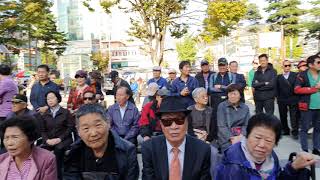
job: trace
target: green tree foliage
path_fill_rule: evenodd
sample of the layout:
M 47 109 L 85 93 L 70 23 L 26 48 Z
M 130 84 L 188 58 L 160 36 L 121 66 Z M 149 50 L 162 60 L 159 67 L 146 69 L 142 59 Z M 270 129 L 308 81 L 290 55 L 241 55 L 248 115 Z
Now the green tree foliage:
M 209 42 L 224 36 L 228 36 L 229 35 L 231 31 L 235 29 L 239 21 L 243 19 L 245 16 L 247 12 L 247 8 L 245 2 L 243 1 L 235 0 L 237 1 L 221 0 L 216 0 L 214 1 L 210 1 L 208 4 L 207 14 L 208 16 L 209 17 L 204 20 L 204 27 L 205 31 L 201 35 L 205 41 Z
M 309 13 L 316 19 L 305 23 L 305 26 L 308 31 L 308 33 L 306 37 L 306 39 L 314 38 L 318 40 L 318 45 L 319 49 L 318 49 L 320 52 L 320 0 L 315 0 L 311 2 L 313 6 L 309 11 Z
M 291 38 L 286 38 L 286 43 L 285 41 L 286 47 L 286 57 L 293 59 L 300 59 L 303 53 L 303 48 L 302 44 L 299 44 L 298 37 L 295 37 L 290 40 L 290 39 Z M 292 45 L 290 45 L 291 43 L 292 40 Z
M 247 6 L 247 12 L 245 16 L 245 19 L 250 21 L 251 26 L 249 27 L 248 31 L 251 32 L 255 33 L 259 31 L 257 24 L 258 26 L 259 22 L 262 18 L 261 14 L 260 13 L 259 9 L 257 5 L 253 3 L 249 3 Z
M 210 65 L 211 64 L 214 64 L 215 59 L 213 53 L 214 52 L 210 49 L 207 49 L 204 56 L 204 59 L 208 61 Z
M 178 53 L 178 57 L 180 61 L 181 61 L 185 60 L 190 62 L 191 64 L 195 62 L 197 52 L 196 43 L 195 39 L 190 36 L 186 36 L 183 40 L 182 42 L 176 44 L 176 48 Z
M 29 44 L 30 49 L 30 41 L 36 41 L 42 46 L 38 47 L 39 49 L 45 53 L 52 51 L 58 55 L 59 55 L 64 51 L 65 47 L 65 34 L 58 32 L 55 24 L 55 20 L 50 10 L 52 3 L 48 0 L 7 0 L 3 1 L 0 1 L 0 42 L 5 44 L 10 47 L 18 48 L 24 45 Z
M 182 13 L 186 8 L 188 0 L 127 0 L 129 7 L 120 7 L 128 13 L 134 13 L 138 15 L 130 17 L 131 25 L 130 29 L 128 30 L 128 34 L 134 38 L 141 40 L 145 45 L 144 51 L 150 55 L 153 64 L 158 65 L 162 63 L 165 50 L 165 45 L 166 35 L 169 31 L 171 36 L 175 38 L 180 38 L 187 32 L 187 28 L 186 24 L 179 22 L 178 19 L 182 17 L 190 16 L 192 13 Z M 110 8 L 119 3 L 121 0 L 117 0 L 111 1 L 104 0 L 100 3 L 107 13 L 111 12 Z M 85 0 L 84 5 L 88 7 L 90 11 L 93 10 L 90 6 L 90 0 Z
M 109 59 L 109 55 L 108 54 L 105 56 L 100 52 L 102 51 L 99 51 L 95 53 L 92 53 L 91 60 L 92 60 L 94 65 L 97 66 L 98 70 L 102 72 L 104 72 L 108 66 Z
M 268 16 L 267 22 L 271 24 L 271 29 L 274 30 L 280 31 L 280 26 L 283 25 L 284 29 L 284 35 L 287 36 L 297 36 L 300 31 L 301 27 L 301 25 L 299 22 L 299 16 L 303 15 L 305 11 L 303 9 L 299 8 L 300 3 L 301 4 L 300 0 L 269 0 L 269 5 L 265 10 L 270 13 L 269 18 Z

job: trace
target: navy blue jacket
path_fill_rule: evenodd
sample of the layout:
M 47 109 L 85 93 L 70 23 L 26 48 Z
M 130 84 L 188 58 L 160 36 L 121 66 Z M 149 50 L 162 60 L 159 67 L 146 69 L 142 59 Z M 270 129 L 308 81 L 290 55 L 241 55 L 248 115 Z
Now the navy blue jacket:
M 274 99 L 276 95 L 276 85 L 277 73 L 272 64 L 270 63 L 269 63 L 267 68 L 264 73 L 263 71 L 262 73 L 262 68 L 259 66 L 257 71 L 255 72 L 254 77 L 252 83 L 252 87 L 255 89 L 254 94 L 254 100 L 257 101 L 263 101 L 271 99 Z M 264 83 L 268 82 L 268 84 L 267 85 Z
M 241 142 L 240 142 L 233 145 L 228 149 L 224 153 L 224 157 L 221 164 L 217 165 L 216 172 L 215 180 L 232 180 L 236 179 L 243 180 L 261 180 L 262 178 L 257 170 L 252 168 L 249 161 L 247 160 L 243 151 L 241 147 Z M 280 167 L 278 158 L 274 151 L 272 152 L 272 156 L 274 160 L 274 167 L 271 174 L 267 180 L 296 180 L 298 177 L 299 171 L 294 170 L 289 162 L 283 169 Z
M 236 74 L 235 74 L 228 72 L 223 76 L 222 77 L 220 72 L 216 73 L 212 73 L 210 76 L 209 81 L 209 91 L 212 96 L 220 97 L 223 96 L 227 96 L 227 86 L 231 84 L 232 83 L 236 83 Z M 214 88 L 215 85 L 220 85 L 223 86 L 219 89 Z
M 52 81 L 48 81 L 50 82 L 46 83 L 43 87 L 40 83 L 40 82 L 35 83 L 32 87 L 30 97 L 30 101 L 34 109 L 35 110 L 39 108 L 47 105 L 45 95 L 50 91 L 54 91 L 58 93 L 59 93 L 59 86 L 53 82 Z
M 180 77 L 177 78 L 173 81 L 172 86 L 171 92 L 171 96 L 181 96 L 182 98 L 182 99 L 187 106 L 190 106 L 196 103 L 192 97 L 192 93 L 194 89 L 199 87 L 199 84 L 197 79 L 191 76 L 189 76 L 187 82 L 182 81 Z M 190 92 L 188 96 L 182 96 L 180 95 L 181 91 L 186 87 L 188 87 L 189 92 Z

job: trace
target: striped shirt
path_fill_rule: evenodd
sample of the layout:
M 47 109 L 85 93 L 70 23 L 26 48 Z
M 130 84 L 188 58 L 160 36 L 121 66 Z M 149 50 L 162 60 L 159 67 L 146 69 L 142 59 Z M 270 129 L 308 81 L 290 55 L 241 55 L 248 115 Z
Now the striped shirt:
M 12 157 L 10 160 L 8 173 L 7 176 L 7 178 L 5 179 L 12 180 L 27 180 L 27 178 L 29 174 L 31 168 L 31 164 L 32 160 L 31 159 L 31 154 L 28 159 L 24 161 L 22 166 L 21 170 L 18 169 L 16 164 Z

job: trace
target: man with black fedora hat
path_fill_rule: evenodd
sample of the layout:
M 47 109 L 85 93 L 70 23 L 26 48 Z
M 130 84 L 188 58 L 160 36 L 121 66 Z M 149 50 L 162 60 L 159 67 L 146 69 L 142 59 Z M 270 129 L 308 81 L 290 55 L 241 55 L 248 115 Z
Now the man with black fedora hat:
M 106 91 L 106 95 L 114 95 L 115 100 L 116 98 L 116 93 L 118 88 L 120 87 L 124 87 L 129 88 L 127 89 L 131 92 L 130 93 L 129 101 L 133 103 L 134 104 L 135 104 L 134 100 L 132 96 L 133 96 L 133 94 L 131 90 L 130 86 L 128 82 L 124 80 L 119 77 L 119 73 L 116 71 L 111 71 L 108 77 L 112 80 L 111 81 L 114 85 L 112 90 L 108 90 Z
M 147 141 L 142 144 L 142 159 L 143 163 L 142 180 L 188 180 L 211 179 L 209 168 L 210 168 L 210 146 L 202 141 L 195 138 L 187 134 L 188 126 L 188 117 L 189 111 L 181 99 L 181 97 L 171 96 L 164 98 L 160 106 L 159 112 L 157 114 L 160 120 L 160 124 L 163 132 L 163 135 L 158 136 Z

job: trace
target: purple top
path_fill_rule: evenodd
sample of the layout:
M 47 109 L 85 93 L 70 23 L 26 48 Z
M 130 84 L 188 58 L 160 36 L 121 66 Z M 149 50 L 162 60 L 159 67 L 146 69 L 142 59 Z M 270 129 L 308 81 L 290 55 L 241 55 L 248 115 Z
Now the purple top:
M 9 77 L 7 77 L 0 81 L 0 117 L 6 117 L 11 111 L 12 106 L 12 102 L 11 101 L 14 95 L 18 94 L 18 89 L 17 84 Z

